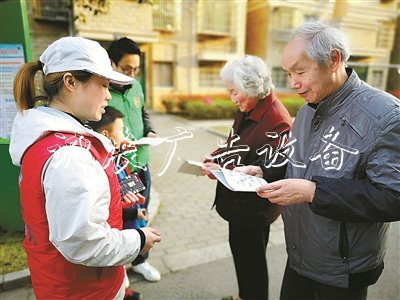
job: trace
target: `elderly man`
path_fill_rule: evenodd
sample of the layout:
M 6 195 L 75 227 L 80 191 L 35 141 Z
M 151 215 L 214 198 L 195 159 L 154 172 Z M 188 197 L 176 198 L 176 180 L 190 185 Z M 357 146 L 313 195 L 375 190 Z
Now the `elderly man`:
M 281 299 L 366 299 L 368 286 L 376 282 L 383 271 L 389 224 L 388 222 L 400 220 L 400 107 L 396 98 L 361 81 L 354 70 L 346 67 L 350 52 L 344 35 L 337 29 L 318 23 L 305 23 L 297 29 L 283 52 L 282 65 L 288 75 L 291 86 L 307 103 L 300 110 L 293 125 L 289 142 L 282 146 L 273 158 L 281 164 L 286 161 L 286 179 L 276 181 L 258 188 L 257 193 L 272 202 L 283 206 L 283 217 L 288 258 L 281 290 Z M 242 171 L 259 175 L 261 168 L 267 181 L 270 173 L 277 172 L 264 167 L 241 167 Z

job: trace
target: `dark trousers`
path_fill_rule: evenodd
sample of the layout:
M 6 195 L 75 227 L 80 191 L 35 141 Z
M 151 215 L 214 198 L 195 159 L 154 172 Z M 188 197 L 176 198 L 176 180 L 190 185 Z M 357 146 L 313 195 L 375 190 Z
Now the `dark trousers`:
M 269 237 L 269 225 L 264 228 L 250 229 L 236 226 L 229 223 L 229 241 L 234 261 L 239 290 L 239 296 L 243 299 L 247 300 L 258 299 L 268 299 L 268 272 L 266 254 L 266 250 Z
M 343 288 L 335 287 L 320 283 L 303 276 L 298 273 L 289 267 L 289 263 L 287 262 L 283 280 L 281 289 L 280 300 L 367 300 L 367 287 L 351 288 Z

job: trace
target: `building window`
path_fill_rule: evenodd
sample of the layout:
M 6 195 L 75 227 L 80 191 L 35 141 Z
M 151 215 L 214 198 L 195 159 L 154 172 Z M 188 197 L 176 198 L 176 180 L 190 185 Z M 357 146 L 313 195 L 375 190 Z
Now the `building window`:
M 56 1 L 52 0 L 36 0 L 32 3 L 34 3 L 34 18 L 42 20 L 59 22 L 70 22 L 70 14 L 71 0 L 60 0 Z
M 179 31 L 181 26 L 181 7 L 182 5 L 181 0 L 155 0 L 152 5 L 153 27 L 155 30 L 166 31 Z
M 200 62 L 199 67 L 199 86 L 204 87 L 223 87 L 223 83 L 221 79 L 220 78 L 219 73 L 224 64 L 223 62 Z
M 372 76 L 371 85 L 377 88 L 382 88 L 383 82 L 383 71 L 381 70 L 373 70 L 372 72 Z
M 319 19 L 317 15 L 307 14 L 305 14 L 304 17 L 304 22 L 317 22 Z
M 286 72 L 279 67 L 273 67 L 272 70 L 272 81 L 274 84 L 276 88 L 287 88 L 288 86 L 288 78 Z
M 295 13 L 294 9 L 293 9 L 281 7 L 274 9 L 272 19 L 273 28 L 277 30 L 292 30 L 294 27 L 293 21 L 295 18 Z
M 198 33 L 229 35 L 231 26 L 231 14 L 232 10 L 231 5 L 231 1 L 210 1 L 200 0 L 198 3 Z
M 393 34 L 392 25 L 388 22 L 383 22 L 379 24 L 376 41 L 376 47 L 386 49 L 391 48 L 391 42 Z
M 154 62 L 153 65 L 153 80 L 154 86 L 161 87 L 171 87 L 174 85 L 173 74 L 173 63 L 171 62 Z

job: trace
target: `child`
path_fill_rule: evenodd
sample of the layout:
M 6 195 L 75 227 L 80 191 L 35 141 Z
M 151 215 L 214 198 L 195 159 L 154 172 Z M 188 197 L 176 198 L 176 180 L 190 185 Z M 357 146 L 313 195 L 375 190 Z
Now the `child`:
M 132 79 L 112 70 L 107 53 L 97 42 L 79 37 L 64 37 L 51 44 L 40 57 L 40 61 L 27 63 L 20 68 L 14 80 L 14 97 L 19 111 L 14 122 L 11 136 L 10 151 L 13 163 L 21 166 L 19 181 L 22 214 L 25 225 L 25 238 L 23 243 L 27 256 L 33 290 L 37 299 L 123 299 L 125 292 L 123 265 L 134 260 L 139 253 L 145 253 L 157 242 L 161 240 L 159 233 L 150 227 L 139 230 L 122 230 L 122 212 L 118 182 L 112 164 L 107 164 L 108 154 L 115 148 L 108 139 L 84 126 L 84 120 L 100 120 L 110 96 L 108 89 L 110 81 L 128 85 Z M 36 97 L 35 76 L 38 71 L 44 72 L 43 83 L 44 95 Z M 39 100 L 47 106 L 35 107 Z
M 118 110 L 107 105 L 100 121 L 91 121 L 87 123 L 93 130 L 107 137 L 118 151 L 116 151 L 118 156 L 116 160 L 115 171 L 118 175 L 118 179 L 120 184 L 128 178 L 134 178 L 134 185 L 128 186 L 127 191 L 121 186 L 121 197 L 123 210 L 122 212 L 123 220 L 123 228 L 130 228 L 124 225 L 137 220 L 148 220 L 146 210 L 145 208 L 141 208 L 140 205 L 144 203 L 145 198 L 139 192 L 143 190 L 144 186 L 137 174 L 130 174 L 129 168 L 124 167 L 125 159 L 119 157 L 124 154 L 123 147 L 126 152 L 131 152 L 127 146 L 130 143 L 126 139 L 123 132 L 124 127 L 123 120 L 124 115 Z M 140 293 L 131 291 L 127 289 L 129 286 L 129 280 L 125 269 L 126 287 L 126 291 L 125 296 L 130 295 L 140 298 Z
M 123 158 L 116 167 L 115 173 L 116 171 L 120 182 L 129 176 L 134 176 L 135 180 L 135 184 L 128 192 L 121 195 L 124 202 L 123 207 L 123 225 L 135 219 L 148 221 L 147 214 L 145 208 L 140 208 L 140 205 L 144 203 L 144 197 L 138 192 L 142 191 L 141 185 L 144 188 L 143 184 L 137 174 L 130 174 L 129 168 L 123 166 L 125 162 Z M 123 121 L 124 115 L 118 110 L 112 107 L 107 106 L 101 120 L 96 122 L 92 121 L 88 122 L 88 125 L 95 131 L 105 136 L 111 140 L 117 150 L 125 147 L 120 145 L 127 145 L 123 142 L 128 142 L 125 137 L 123 131 L 124 126 Z M 118 155 L 123 155 L 123 152 Z M 125 152 L 129 152 L 129 148 L 128 150 Z

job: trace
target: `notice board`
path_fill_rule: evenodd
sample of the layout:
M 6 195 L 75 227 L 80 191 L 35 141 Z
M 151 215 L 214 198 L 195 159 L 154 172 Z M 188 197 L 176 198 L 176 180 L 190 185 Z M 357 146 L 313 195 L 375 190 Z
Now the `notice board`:
M 24 51 L 22 44 L 0 44 L 0 143 L 5 144 L 9 143 L 10 139 L 12 125 L 17 111 L 13 94 L 13 82 L 16 74 L 20 66 L 25 63 Z

